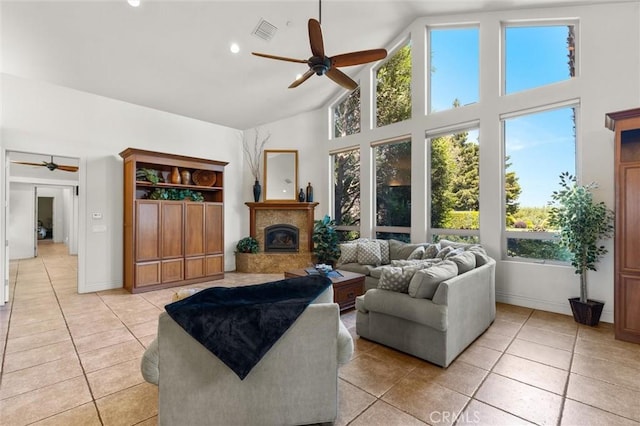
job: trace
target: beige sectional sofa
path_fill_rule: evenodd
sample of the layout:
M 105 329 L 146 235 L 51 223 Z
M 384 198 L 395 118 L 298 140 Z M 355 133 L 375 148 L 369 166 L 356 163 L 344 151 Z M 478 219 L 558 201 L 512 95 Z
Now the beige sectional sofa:
M 438 245 L 428 244 L 412 245 L 389 239 L 389 263 L 377 265 L 354 262 L 339 263 L 337 268 L 366 274 L 366 293 L 356 299 L 356 331 L 359 336 L 397 349 L 441 366 L 446 367 L 471 343 L 486 330 L 495 319 L 495 260 L 489 257 L 480 245 L 456 243 L 442 239 Z M 349 260 L 350 252 L 342 258 Z M 364 256 L 360 261 L 369 262 Z

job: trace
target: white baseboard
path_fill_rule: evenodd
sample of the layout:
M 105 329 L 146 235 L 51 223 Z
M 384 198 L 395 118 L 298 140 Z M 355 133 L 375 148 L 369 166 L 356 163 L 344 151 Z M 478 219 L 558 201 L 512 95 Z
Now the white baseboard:
M 82 294 L 83 293 L 89 293 L 102 291 L 115 289 L 119 289 L 123 288 L 122 282 L 116 283 L 112 283 L 106 282 L 108 283 L 99 283 L 85 284 L 82 288 L 78 288 L 78 293 Z
M 572 316 L 571 309 L 568 300 L 564 303 L 516 295 L 496 291 L 496 299 L 498 302 L 520 306 Z M 613 310 L 609 309 L 606 304 L 601 315 L 600 321 L 609 323 L 613 323 Z

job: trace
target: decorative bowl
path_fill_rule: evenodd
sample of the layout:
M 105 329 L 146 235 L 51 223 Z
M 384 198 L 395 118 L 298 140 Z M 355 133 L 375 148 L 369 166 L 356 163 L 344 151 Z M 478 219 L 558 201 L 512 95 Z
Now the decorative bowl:
M 193 182 L 198 186 L 213 186 L 217 180 L 216 173 L 212 171 L 204 170 L 197 170 L 193 172 L 192 177 Z

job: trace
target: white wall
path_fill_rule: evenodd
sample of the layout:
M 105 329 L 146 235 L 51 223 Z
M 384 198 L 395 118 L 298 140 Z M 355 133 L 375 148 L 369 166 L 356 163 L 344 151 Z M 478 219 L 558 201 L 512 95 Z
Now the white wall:
M 35 188 L 33 184 L 25 183 L 14 183 L 10 183 L 9 208 L 9 218 L 7 229 L 7 238 L 9 242 L 10 252 L 10 259 L 22 259 L 34 257 L 34 249 L 35 233 L 34 229 L 35 219 L 35 210 L 34 206 L 35 194 Z
M 463 22 L 480 23 L 481 53 L 480 76 L 485 88 L 478 103 L 440 114 L 423 116 L 425 97 L 424 81 L 413 80 L 412 91 L 414 119 L 377 129 L 370 126 L 369 99 L 365 94 L 362 99 L 362 132 L 335 140 L 328 139 L 328 112 L 324 109 L 263 126 L 278 132 L 279 146 L 300 141 L 301 158 L 306 161 L 301 167 L 301 181 L 313 179 L 316 200 L 321 202 L 320 212 L 328 212 L 329 191 L 328 158 L 331 151 L 355 147 L 361 148 L 361 171 L 363 185 L 361 189 L 361 236 L 371 236 L 374 200 L 366 177 L 373 174 L 370 153 L 370 143 L 402 135 L 412 135 L 412 241 L 425 241 L 427 225 L 427 183 L 425 131 L 466 122 L 479 121 L 481 144 L 480 162 L 481 190 L 480 201 L 481 241 L 491 255 L 498 260 L 496 277 L 497 299 L 504 302 L 556 312 L 571 314 L 567 299 L 579 294 L 579 279 L 571 267 L 502 260 L 502 152 L 501 131 L 497 111 L 525 109 L 540 101 L 534 97 L 513 95 L 508 99 L 501 98 L 495 83 L 499 70 L 499 55 L 500 23 L 506 20 L 579 18 L 578 56 L 580 75 L 570 82 L 557 84 L 543 91 L 545 98 L 580 99 L 577 152 L 578 172 L 584 182 L 596 181 L 601 185 L 596 197 L 613 207 L 614 199 L 613 154 L 613 133 L 604 127 L 604 113 L 635 107 L 640 103 L 640 31 L 638 26 L 640 7 L 638 3 L 620 3 L 583 7 L 541 9 L 418 19 L 410 27 L 414 60 L 414 76 L 424 76 L 425 26 Z M 598 272 L 589 272 L 590 298 L 606 301 L 602 321 L 613 322 L 613 240 L 605 242 L 610 252 L 598 265 Z M 366 68 L 357 78 L 363 88 L 368 87 L 372 77 Z M 407 33 L 398 35 L 397 44 L 406 37 Z
M 79 289 L 84 292 L 122 287 L 122 281 L 123 174 L 121 159 L 117 153 L 131 147 L 230 162 L 225 171 L 225 270 L 233 270 L 235 261 L 233 253 L 242 225 L 236 218 L 243 202 L 249 200 L 243 178 L 242 152 L 240 148 L 241 131 L 122 102 L 38 81 L 34 81 L 2 74 L 2 149 L 29 152 L 49 152 L 54 144 L 58 155 L 80 158 L 79 182 L 80 188 L 79 246 L 78 250 L 79 272 Z M 102 213 L 102 220 L 91 220 L 92 212 Z

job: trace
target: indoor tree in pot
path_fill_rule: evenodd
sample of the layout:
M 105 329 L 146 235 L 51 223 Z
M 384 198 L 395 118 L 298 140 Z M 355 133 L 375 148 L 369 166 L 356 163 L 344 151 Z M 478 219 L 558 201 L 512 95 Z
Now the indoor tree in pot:
M 604 202 L 595 202 L 591 191 L 598 186 L 594 183 L 579 186 L 576 182 L 576 178 L 567 172 L 560 174 L 560 182 L 561 190 L 552 192 L 548 222 L 551 227 L 557 229 L 559 233 L 559 243 L 571 253 L 572 257 L 571 264 L 575 269 L 575 273 L 580 275 L 580 298 L 569 298 L 574 318 L 577 322 L 593 326 L 598 324 L 604 303 L 588 299 L 587 294 L 587 270 L 596 270 L 595 265 L 600 258 L 607 253 L 607 249 L 598 243 L 601 239 L 610 238 L 613 234 L 613 211 L 606 206 Z
M 314 244 L 314 253 L 316 256 L 318 263 L 333 265 L 340 255 L 338 234 L 335 229 L 335 222 L 326 214 L 323 219 L 314 221 L 314 225 L 312 237 Z

